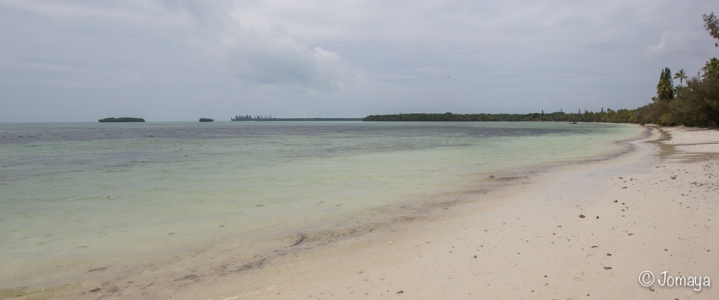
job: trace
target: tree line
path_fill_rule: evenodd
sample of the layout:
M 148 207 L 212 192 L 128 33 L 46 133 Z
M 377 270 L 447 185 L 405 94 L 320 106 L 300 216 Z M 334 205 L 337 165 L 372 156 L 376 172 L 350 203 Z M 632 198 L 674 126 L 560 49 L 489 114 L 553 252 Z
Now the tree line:
M 620 109 L 616 111 L 608 108 L 605 112 L 604 108 L 598 112 L 589 111 L 585 110 L 584 113 L 580 110 L 575 113 L 556 112 L 550 113 L 545 113 L 515 114 L 455 114 L 448 112 L 443 114 L 421 113 L 378 115 L 371 115 L 363 118 L 363 121 L 447 121 L 459 122 L 480 121 L 532 121 L 577 122 L 596 122 L 619 123 L 637 123 L 634 114 L 634 110 Z
M 649 123 L 667 126 L 681 125 L 693 127 L 719 127 L 719 60 L 715 57 L 706 61 L 705 65 L 695 77 L 689 77 L 683 69 L 673 74 L 668 66 L 662 70 L 658 81 L 656 96 L 652 97 L 652 102 L 636 109 L 603 110 L 596 112 L 588 111 L 573 113 L 555 112 L 551 113 L 509 114 L 454 114 L 450 113 L 438 114 L 425 114 L 419 113 L 383 115 L 372 115 L 365 117 L 362 121 L 557 121 L 580 122 L 633 123 L 645 124 Z M 719 19 L 712 13 L 702 16 L 704 23 L 704 27 L 714 39 L 719 40 Z M 679 85 L 674 87 L 674 80 L 679 80 Z M 719 47 L 719 43 L 715 43 L 715 47 Z

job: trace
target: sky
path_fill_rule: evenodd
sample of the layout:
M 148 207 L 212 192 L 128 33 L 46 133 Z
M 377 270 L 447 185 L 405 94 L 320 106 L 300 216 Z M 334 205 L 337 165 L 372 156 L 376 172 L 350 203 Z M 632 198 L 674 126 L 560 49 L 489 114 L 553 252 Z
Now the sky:
M 719 55 L 719 49 L 703 27 L 702 14 L 719 13 L 716 1 L 622 0 L 598 0 L 496 1 L 456 0 L 435 1 L 339 0 L 205 0 L 0 0 L 0 122 L 85 122 L 107 117 L 142 117 L 149 121 L 194 121 L 203 116 L 228 121 L 232 115 L 273 115 L 279 117 L 362 117 L 372 114 L 418 113 L 518 113 L 635 108 L 650 102 L 663 67 L 695 76 L 708 59 Z

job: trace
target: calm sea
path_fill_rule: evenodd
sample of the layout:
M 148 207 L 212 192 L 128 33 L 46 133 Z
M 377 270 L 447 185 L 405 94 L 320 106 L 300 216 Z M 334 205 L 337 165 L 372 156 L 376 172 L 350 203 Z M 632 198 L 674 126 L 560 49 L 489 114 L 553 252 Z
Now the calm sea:
M 59 285 L 96 275 L 87 271 L 102 267 L 105 277 L 130 269 L 157 268 L 156 262 L 163 261 L 171 268 L 171 257 L 229 249 L 248 257 L 264 251 L 290 246 L 303 238 L 314 241 L 335 237 L 403 217 L 425 214 L 433 203 L 481 198 L 483 189 L 505 176 L 532 169 L 611 156 L 629 149 L 622 141 L 639 137 L 645 131 L 639 126 L 600 124 L 532 123 L 386 123 L 338 122 L 237 122 L 189 123 L 94 123 L 0 124 L 0 288 Z

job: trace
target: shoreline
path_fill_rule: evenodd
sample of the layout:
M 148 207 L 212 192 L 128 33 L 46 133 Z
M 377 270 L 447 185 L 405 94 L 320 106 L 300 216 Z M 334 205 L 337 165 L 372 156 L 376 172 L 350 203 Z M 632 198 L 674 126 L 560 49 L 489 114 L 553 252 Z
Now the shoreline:
M 454 217 L 422 223 L 398 224 L 380 236 L 353 243 L 340 243 L 322 253 L 288 258 L 276 264 L 254 289 L 210 299 L 292 299 L 299 298 L 328 299 L 378 298 L 385 299 L 438 299 L 442 298 L 477 299 L 581 299 L 588 297 L 603 299 L 643 299 L 647 298 L 712 299 L 718 295 L 713 287 L 704 287 L 698 292 L 688 287 L 640 286 L 637 275 L 644 270 L 654 271 L 658 279 L 664 270 L 670 275 L 707 276 L 718 279 L 719 224 L 716 199 L 719 182 L 710 180 L 719 176 L 719 154 L 678 151 L 660 159 L 660 149 L 650 141 L 660 138 L 659 129 L 653 129 L 653 137 L 633 142 L 638 149 L 627 155 L 605 161 L 569 166 L 540 176 L 536 182 L 492 201 L 456 206 L 450 209 L 470 211 Z M 719 131 L 661 128 L 671 136 L 669 140 L 661 142 L 682 149 L 674 143 L 693 144 L 692 131 L 707 134 L 709 141 L 719 142 Z M 695 157 L 713 155 L 707 160 L 686 160 L 684 156 Z
M 178 293 L 189 299 L 299 298 L 311 295 L 315 298 L 359 298 L 368 296 L 356 291 L 346 294 L 349 286 L 363 286 L 362 282 L 355 282 L 360 275 L 369 282 L 373 273 L 385 272 L 366 289 L 370 290 L 393 277 L 415 276 L 427 271 L 418 269 L 429 255 L 442 272 L 451 275 L 453 263 L 440 253 L 447 249 L 437 250 L 438 244 L 453 244 L 449 237 L 466 240 L 482 238 L 475 236 L 462 236 L 463 230 L 470 231 L 474 227 L 489 232 L 508 229 L 492 228 L 492 221 L 503 215 L 509 221 L 508 215 L 519 216 L 515 226 L 533 220 L 531 215 L 558 205 L 556 201 L 545 200 L 543 205 L 531 199 L 542 192 L 548 197 L 566 188 L 556 181 L 578 176 L 586 181 L 586 173 L 593 177 L 598 169 L 611 169 L 617 166 L 635 165 L 640 161 L 649 159 L 656 150 L 644 142 L 650 138 L 646 138 L 629 143 L 633 145 L 617 154 L 601 159 L 567 163 L 532 173 L 530 180 L 521 180 L 520 186 L 496 190 L 488 194 L 477 194 L 473 197 L 487 195 L 489 199 L 457 203 L 437 204 L 447 212 L 418 219 L 412 218 L 382 225 L 364 232 L 347 236 L 331 237 L 314 245 L 301 244 L 295 249 L 289 249 L 273 258 L 271 263 L 267 263 L 266 257 L 259 257 L 237 269 L 228 270 L 219 276 L 204 277 L 202 267 L 198 266 L 199 271 L 188 275 L 186 270 L 177 270 L 177 276 L 159 281 L 152 278 L 154 272 L 143 272 L 144 278 L 153 283 L 148 286 L 125 285 L 118 282 L 85 282 L 50 288 L 57 292 L 36 294 L 37 298 L 95 298 L 103 295 L 120 298 L 160 298 L 177 297 Z M 419 287 L 407 280 L 401 294 L 388 293 L 386 289 L 373 297 L 378 298 L 442 298 L 445 294 L 432 295 L 421 292 L 422 279 Z M 510 245 L 516 237 L 523 235 L 514 228 L 514 233 L 504 237 L 491 236 L 502 244 Z M 472 263 L 483 260 L 480 249 L 490 246 L 482 243 L 475 253 L 478 257 L 464 262 Z M 524 297 L 516 294 L 505 294 L 499 299 Z M 459 253 L 464 244 L 448 253 Z M 505 271 L 501 268 L 491 272 L 501 274 Z M 466 276 L 450 275 L 455 280 Z M 417 253 L 427 253 L 418 259 Z M 553 187 L 555 191 L 547 191 L 548 187 Z M 526 249 L 519 253 L 532 253 Z M 495 256 L 491 261 L 502 260 Z M 636 279 L 627 282 L 636 284 Z M 658 130 L 652 129 L 656 137 Z M 305 245 L 312 249 L 302 249 Z M 215 257 L 205 257 L 210 261 Z M 338 290 L 338 285 L 346 287 Z M 481 294 L 483 298 L 491 294 Z
M 549 172 L 561 165 L 587 162 L 579 158 L 569 162 L 539 163 L 525 167 L 506 168 L 500 172 L 475 172 L 472 182 L 461 189 L 448 190 L 424 195 L 413 202 L 397 203 L 368 210 L 362 216 L 343 219 L 322 228 L 301 228 L 289 233 L 254 239 L 240 238 L 248 235 L 241 234 L 198 244 L 182 252 L 167 252 L 163 255 L 142 254 L 122 257 L 104 257 L 73 261 L 69 264 L 48 264 L 47 272 L 26 268 L 14 267 L 23 272 L 4 281 L 4 289 L 0 291 L 0 295 L 9 288 L 28 287 L 35 290 L 60 288 L 70 282 L 69 287 L 80 283 L 87 285 L 105 285 L 109 282 L 128 281 L 154 283 L 155 288 L 161 284 L 155 282 L 159 278 L 170 281 L 201 273 L 205 280 L 211 281 L 213 277 L 253 269 L 264 268 L 279 256 L 308 251 L 334 244 L 338 241 L 384 230 L 396 223 L 427 221 L 447 217 L 445 210 L 459 203 L 485 197 L 487 193 L 527 182 L 539 174 Z M 626 147 L 615 146 L 615 150 L 597 159 L 607 159 L 628 151 Z M 171 228 L 167 242 L 178 240 L 177 229 Z M 218 221 L 220 229 L 212 229 L 233 232 L 230 225 L 224 228 L 225 222 Z M 174 274 L 175 270 L 184 270 L 186 274 Z M 148 272 L 154 276 L 139 276 Z M 77 257 L 82 257 L 83 248 Z M 301 244 L 296 245 L 298 240 L 303 240 Z M 45 274 L 38 277 L 32 274 Z M 491 173 L 495 178 L 489 179 Z M 230 252 L 234 255 L 224 255 Z

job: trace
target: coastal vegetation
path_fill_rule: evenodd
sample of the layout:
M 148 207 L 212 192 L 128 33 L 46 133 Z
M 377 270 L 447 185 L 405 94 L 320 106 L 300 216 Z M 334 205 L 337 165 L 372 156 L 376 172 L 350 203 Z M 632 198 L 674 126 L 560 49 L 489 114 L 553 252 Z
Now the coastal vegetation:
M 719 123 L 719 60 L 714 57 L 706 61 L 705 65 L 695 77 L 687 77 L 683 69 L 671 76 L 671 72 L 669 68 L 662 70 L 657 87 L 656 96 L 652 98 L 652 102 L 635 110 L 636 121 L 641 124 L 650 123 L 669 126 L 680 125 L 695 127 L 717 127 Z M 703 17 L 705 28 L 713 38 L 719 40 L 719 19 L 712 13 Z M 674 87 L 672 79 L 679 79 L 679 86 Z M 719 43 L 715 43 L 715 47 L 719 47 Z
M 112 117 L 110 118 L 106 118 L 98 120 L 98 121 L 103 123 L 108 122 L 144 122 L 146 121 L 142 118 L 127 117 L 123 117 L 117 118 Z
M 585 110 L 584 113 L 580 110 L 575 113 L 556 112 L 550 113 L 545 113 L 515 114 L 454 114 L 450 112 L 442 114 L 430 114 L 418 113 L 404 114 L 380 115 L 371 115 L 364 118 L 363 121 L 450 121 L 458 122 L 475 121 L 543 121 L 566 122 L 596 122 L 619 123 L 637 123 L 634 114 L 634 110 L 620 109 L 616 111 L 608 108 L 606 111 L 602 109 L 598 112 L 589 111 Z
M 381 115 L 372 115 L 365 117 L 363 121 L 547 121 L 580 122 L 633 123 L 645 124 L 649 123 L 667 126 L 682 125 L 692 127 L 719 127 L 719 59 L 714 57 L 706 61 L 705 65 L 695 77 L 688 77 L 683 69 L 673 74 L 668 67 L 662 68 L 656 88 L 656 96 L 651 98 L 652 102 L 636 109 L 602 109 L 598 112 L 587 111 L 574 113 L 555 112 L 551 113 L 509 114 L 454 114 L 449 112 L 442 114 L 428 114 L 420 113 Z M 713 38 L 719 40 L 719 19 L 712 13 L 703 17 L 705 28 Z M 680 85 L 674 86 L 674 80 L 678 80 Z M 714 43 L 715 47 L 719 47 L 719 43 Z

